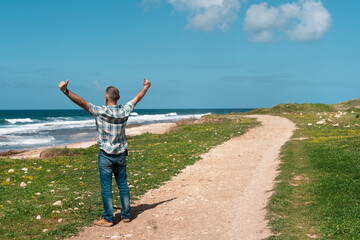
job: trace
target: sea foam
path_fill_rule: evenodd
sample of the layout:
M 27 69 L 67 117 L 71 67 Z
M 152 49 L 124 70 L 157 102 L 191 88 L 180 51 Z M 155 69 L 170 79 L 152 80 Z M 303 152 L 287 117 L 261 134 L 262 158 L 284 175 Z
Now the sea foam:
M 67 129 L 79 129 L 89 127 L 95 127 L 95 120 L 91 117 L 87 117 L 80 120 L 74 120 L 77 118 L 69 117 L 47 117 L 45 121 L 36 120 L 36 122 L 29 118 L 7 119 L 13 123 L 18 123 L 15 125 L 5 125 L 2 127 L 0 127 L 0 135 L 27 134 L 39 133 L 40 132 Z M 150 114 L 140 115 L 135 112 L 129 116 L 128 123 L 131 124 L 148 124 L 160 122 L 173 122 L 178 120 L 183 119 L 193 118 L 198 119 L 202 116 L 211 113 L 201 114 L 197 114 L 179 115 L 175 112 L 168 113 L 162 114 Z
M 0 141 L 0 146 L 8 146 L 27 145 L 46 145 L 51 143 L 55 141 L 56 139 L 52 136 L 46 136 L 42 137 L 20 137 L 22 138 L 16 137 L 12 137 L 6 140 L 8 140 L 9 141 L 1 142 Z
M 12 127 L 7 126 L 2 128 L 0 128 L 0 135 L 16 134 L 25 133 L 34 133 L 42 131 L 47 131 L 64 129 L 68 129 L 79 128 L 95 126 L 95 122 L 92 118 L 91 120 L 71 121 L 48 121 L 40 123 L 29 124 L 19 125 Z
M 63 144 L 74 141 L 72 138 L 80 139 L 85 138 L 89 138 L 88 132 L 94 132 L 94 138 L 96 135 L 96 128 L 95 119 L 90 116 L 59 116 L 55 117 L 42 117 L 33 119 L 31 118 L 9 118 L 3 119 L 4 123 L 2 126 L 0 123 L 0 150 L 3 151 L 11 149 L 25 149 L 43 146 L 49 146 Z M 197 119 L 209 113 L 203 114 L 187 114 L 179 115 L 178 113 L 169 111 L 168 113 L 165 112 L 161 114 L 139 114 L 136 112 L 131 113 L 128 120 L 128 124 L 141 124 L 139 125 L 166 122 L 174 122 L 178 120 L 193 118 Z M 73 137 L 85 130 L 82 137 Z
M 12 124 L 21 123 L 30 123 L 35 121 L 29 118 L 16 118 L 14 119 L 4 119 L 5 121 Z
M 130 124 L 147 124 L 159 122 L 173 122 L 178 120 L 185 119 L 193 118 L 198 119 L 202 116 L 206 115 L 211 113 L 201 114 L 200 114 L 178 115 L 177 113 L 173 112 L 174 113 L 161 114 L 141 115 L 130 116 L 128 120 L 129 125 Z

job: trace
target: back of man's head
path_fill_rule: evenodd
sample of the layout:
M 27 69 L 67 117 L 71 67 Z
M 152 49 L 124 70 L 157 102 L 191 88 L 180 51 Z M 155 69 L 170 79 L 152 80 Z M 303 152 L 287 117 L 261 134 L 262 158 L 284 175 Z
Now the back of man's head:
M 116 87 L 110 86 L 108 87 L 107 87 L 106 91 L 106 95 L 108 95 L 109 100 L 115 102 L 119 100 L 120 98 L 119 91 Z

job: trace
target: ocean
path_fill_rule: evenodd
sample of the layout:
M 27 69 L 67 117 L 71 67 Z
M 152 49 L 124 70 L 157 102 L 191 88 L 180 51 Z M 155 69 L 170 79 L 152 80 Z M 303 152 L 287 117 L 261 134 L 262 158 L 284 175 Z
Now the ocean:
M 0 152 L 12 150 L 27 150 L 42 147 L 56 146 L 86 141 L 96 141 L 96 127 L 94 118 L 83 110 L 0 110 Z M 253 109 L 240 108 L 242 109 L 135 109 L 131 114 L 128 121 L 128 125 L 133 124 L 141 125 L 146 124 L 168 122 L 174 122 L 181 119 L 194 118 L 198 119 L 202 116 L 208 114 L 225 114 L 233 112 L 247 112 Z

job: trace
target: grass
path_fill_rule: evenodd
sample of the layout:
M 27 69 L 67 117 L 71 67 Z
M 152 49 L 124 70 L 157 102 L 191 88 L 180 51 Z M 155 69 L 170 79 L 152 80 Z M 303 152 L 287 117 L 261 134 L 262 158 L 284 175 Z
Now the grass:
M 318 103 L 319 104 L 306 103 L 302 104 L 290 103 L 288 104 L 279 104 L 269 109 L 263 108 L 259 108 L 252 111 L 250 112 L 254 114 L 261 113 L 276 114 L 280 114 L 298 112 L 302 112 L 321 111 L 328 112 L 333 111 L 333 107 L 329 105 Z
M 52 158 L 60 156 L 75 156 L 80 154 L 81 155 L 85 153 L 85 150 L 83 149 L 70 149 L 66 147 L 62 148 L 50 148 L 45 150 L 40 153 L 40 158 Z
M 100 186 L 98 178 L 97 161 L 98 147 L 95 145 L 86 149 L 69 149 L 53 151 L 49 158 L 30 160 L 16 160 L 7 158 L 1 159 L 0 172 L 0 239 L 53 239 L 66 238 L 77 233 L 83 227 L 88 225 L 102 214 L 102 203 L 100 193 Z M 162 135 L 146 134 L 129 138 L 129 155 L 127 161 L 128 180 L 132 199 L 136 199 L 150 189 L 156 188 L 178 173 L 186 166 L 194 163 L 201 158 L 201 154 L 229 139 L 242 134 L 249 128 L 256 126 L 258 123 L 250 119 L 246 119 L 236 115 L 213 116 L 206 116 L 201 124 L 179 124 L 176 130 Z M 115 207 L 119 208 L 120 203 L 118 193 L 114 182 L 113 189 Z M 56 201 L 62 201 L 62 206 L 53 206 Z M 26 187 L 20 187 L 21 182 L 27 183 Z M 42 219 L 36 219 L 38 215 Z
M 354 99 L 347 101 L 331 105 L 336 109 L 339 110 L 348 110 L 352 108 L 359 108 L 360 106 L 360 98 L 356 99 Z
M 274 192 L 267 207 L 269 223 L 274 234 L 267 239 L 282 239 L 286 240 L 297 239 L 360 239 L 360 143 L 359 110 L 350 107 L 347 111 L 340 112 L 333 110 L 331 106 L 325 106 L 321 104 L 306 104 L 302 106 L 289 104 L 283 104 L 281 108 L 267 109 L 259 109 L 253 112 L 271 114 L 286 117 L 295 122 L 298 128 L 295 132 L 293 138 L 283 146 L 281 153 L 281 163 Z M 326 124 L 317 124 L 321 119 L 326 119 Z

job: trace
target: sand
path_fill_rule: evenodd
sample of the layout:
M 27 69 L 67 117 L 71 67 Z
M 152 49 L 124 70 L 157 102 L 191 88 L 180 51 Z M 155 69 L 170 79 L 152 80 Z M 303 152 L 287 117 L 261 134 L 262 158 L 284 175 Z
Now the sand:
M 261 239 L 271 236 L 265 218 L 266 212 L 265 208 L 273 188 L 279 162 L 279 153 L 282 145 L 288 141 L 292 135 L 296 124 L 285 118 L 270 116 L 252 115 L 248 117 L 256 118 L 262 122 L 262 126 L 251 129 L 245 135 L 234 138 L 212 149 L 193 165 L 187 167 L 179 174 L 157 189 L 149 191 L 131 206 L 132 221 L 129 223 L 119 222 L 119 212 L 116 213 L 115 227 L 107 228 L 92 226 L 86 228 L 71 240 L 132 239 L 157 239 L 161 240 L 200 239 L 221 239 L 242 240 Z
M 126 129 L 126 134 L 127 136 L 131 136 L 140 135 L 145 133 L 162 134 L 167 132 L 171 130 L 177 124 L 173 123 L 158 123 L 156 124 L 152 124 L 144 125 L 133 127 Z M 30 150 L 17 154 L 15 154 L 10 156 L 6 156 L 15 159 L 27 159 L 38 158 L 40 157 L 40 153 L 50 147 L 46 147 L 48 148 L 41 148 Z M 56 146 L 56 148 L 86 148 L 96 144 L 96 140 L 91 141 L 83 142 L 59 146 Z

